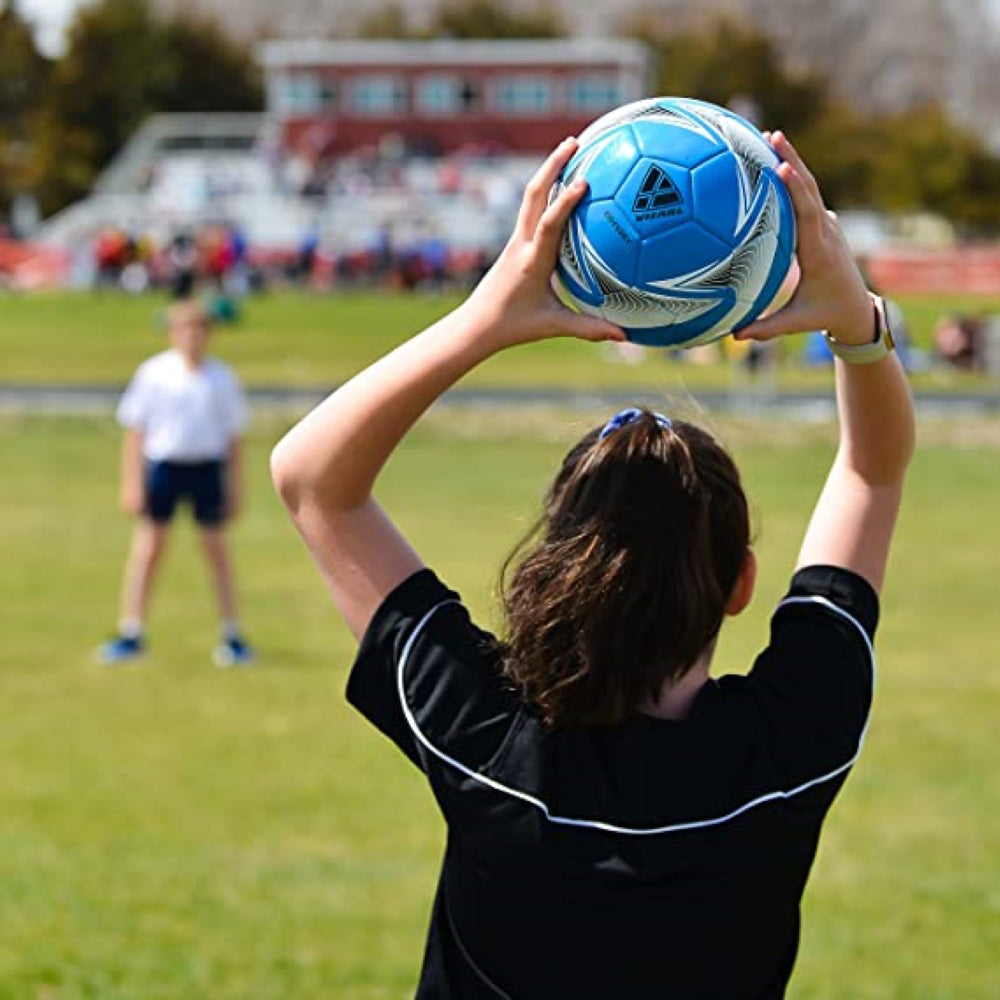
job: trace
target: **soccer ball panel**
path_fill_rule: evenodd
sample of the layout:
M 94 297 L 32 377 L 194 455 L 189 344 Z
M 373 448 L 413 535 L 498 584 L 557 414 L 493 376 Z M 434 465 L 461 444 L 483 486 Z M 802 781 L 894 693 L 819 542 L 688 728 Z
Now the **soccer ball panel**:
M 720 137 L 695 117 L 661 105 L 643 116 L 636 131 L 640 152 L 652 158 L 662 158 L 681 166 L 692 167 L 724 151 L 727 147 Z
M 613 198 L 622 185 L 631 166 L 640 155 L 634 132 L 626 125 L 605 133 L 589 146 L 581 148 L 567 166 L 563 178 L 563 184 L 568 185 L 581 175 L 588 180 L 590 198 L 595 199 Z
M 727 261 L 733 252 L 732 247 L 721 241 L 698 224 L 689 222 L 674 230 L 645 240 L 640 251 L 636 284 L 655 287 L 661 291 L 673 290 L 705 292 L 713 295 L 717 290 L 729 287 L 729 274 L 724 274 L 713 282 L 712 275 L 719 267 L 720 261 Z
M 639 257 L 640 235 L 632 226 L 628 217 L 614 200 L 589 201 L 579 207 L 579 233 L 582 257 L 591 270 L 597 265 L 614 275 L 621 281 L 627 283 L 634 283 Z
M 781 161 L 777 155 L 758 130 L 744 119 L 727 109 L 702 101 L 691 99 L 679 99 L 678 103 L 683 104 L 692 114 L 703 118 L 722 134 L 727 145 L 743 158 L 758 163 L 761 168 L 775 169 Z
M 781 290 L 792 263 L 792 255 L 779 242 L 774 251 L 770 269 L 763 283 L 754 297 L 740 299 L 742 314 L 734 324 L 733 329 L 738 330 L 764 313 L 774 302 Z
M 734 245 L 740 228 L 741 193 L 736 161 L 728 150 L 695 168 L 691 173 L 692 195 L 692 213 L 703 227 L 711 232 L 730 247 Z

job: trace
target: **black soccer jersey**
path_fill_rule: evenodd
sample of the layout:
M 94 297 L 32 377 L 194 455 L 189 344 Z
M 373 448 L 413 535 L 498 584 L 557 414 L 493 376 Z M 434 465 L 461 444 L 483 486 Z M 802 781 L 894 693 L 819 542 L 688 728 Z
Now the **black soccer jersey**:
M 772 619 L 770 641 L 747 676 L 724 676 L 705 684 L 686 719 L 672 722 L 638 714 L 616 728 L 545 728 L 502 677 L 496 640 L 473 624 L 459 597 L 425 569 L 408 578 L 383 602 L 363 639 L 348 685 L 348 699 L 426 774 L 449 830 L 417 996 L 421 1000 L 770 1000 L 783 996 L 798 948 L 800 900 L 826 812 L 859 752 L 871 704 L 874 666 L 871 643 L 878 616 L 878 599 L 868 583 L 852 573 L 828 566 L 799 570 Z

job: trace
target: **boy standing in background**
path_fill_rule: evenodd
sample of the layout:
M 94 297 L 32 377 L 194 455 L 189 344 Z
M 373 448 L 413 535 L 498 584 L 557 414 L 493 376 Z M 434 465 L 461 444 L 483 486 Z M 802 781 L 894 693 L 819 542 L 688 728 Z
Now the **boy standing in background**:
M 220 618 L 220 637 L 212 656 L 220 668 L 250 664 L 254 654 L 240 632 L 232 567 L 225 544 L 224 525 L 238 514 L 242 500 L 242 470 L 240 437 L 248 421 L 248 407 L 236 376 L 227 365 L 206 355 L 211 323 L 204 306 L 190 299 L 172 304 L 167 315 L 170 348 L 144 362 L 133 377 L 119 405 L 116 417 L 125 430 L 122 458 L 121 501 L 124 511 L 137 518 L 125 570 L 117 635 L 98 650 L 98 660 L 110 666 L 139 658 L 146 650 L 145 623 L 149 599 L 178 501 L 191 502 L 216 595 Z

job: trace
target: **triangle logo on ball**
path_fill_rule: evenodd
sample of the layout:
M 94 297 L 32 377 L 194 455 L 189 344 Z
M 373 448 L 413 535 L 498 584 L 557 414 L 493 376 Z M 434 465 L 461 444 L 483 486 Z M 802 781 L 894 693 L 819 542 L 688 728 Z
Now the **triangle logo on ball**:
M 683 200 L 677 187 L 665 170 L 656 165 L 651 165 L 647 171 L 634 201 L 632 211 L 636 214 L 658 211 L 679 205 Z

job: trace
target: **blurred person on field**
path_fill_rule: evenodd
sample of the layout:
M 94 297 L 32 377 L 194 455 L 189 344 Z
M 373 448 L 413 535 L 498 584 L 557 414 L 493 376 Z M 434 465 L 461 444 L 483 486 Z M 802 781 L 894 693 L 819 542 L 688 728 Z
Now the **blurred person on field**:
M 243 494 L 242 456 L 240 438 L 248 422 L 248 408 L 238 380 L 227 364 L 206 355 L 211 326 L 207 310 L 195 300 L 173 303 L 167 314 L 170 348 L 145 361 L 133 376 L 119 405 L 116 416 L 124 429 L 121 475 L 121 503 L 125 512 L 136 519 L 125 570 L 117 635 L 98 649 L 98 661 L 111 666 L 135 660 L 147 651 L 146 622 L 150 595 L 164 554 L 173 517 L 179 504 L 191 506 L 213 583 L 220 620 L 220 633 L 211 655 L 219 667 L 250 664 L 254 656 L 240 629 L 233 572 L 224 531 L 241 509 Z
M 987 324 L 984 315 L 943 316 L 935 326 L 933 338 L 935 354 L 939 359 L 957 370 L 971 372 L 982 371 L 984 366 L 986 331 Z
M 169 272 L 170 291 L 173 298 L 181 300 L 190 298 L 195 292 L 197 284 L 198 256 L 198 247 L 194 235 L 186 230 L 175 234 L 171 240 L 167 253 Z
M 122 271 L 126 265 L 127 243 L 126 234 L 119 229 L 110 227 L 100 230 L 94 245 L 96 284 L 97 289 L 117 288 Z

